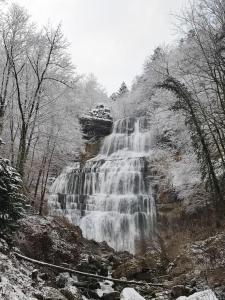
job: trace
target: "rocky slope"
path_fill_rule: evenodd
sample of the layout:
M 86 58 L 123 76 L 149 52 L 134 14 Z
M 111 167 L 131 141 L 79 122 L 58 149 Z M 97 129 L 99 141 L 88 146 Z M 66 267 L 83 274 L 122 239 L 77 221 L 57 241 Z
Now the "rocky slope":
M 0 245 L 0 268 L 1 272 L 0 279 L 0 299 L 13 300 L 26 300 L 30 299 L 51 300 L 66 300 L 97 299 L 114 300 L 118 299 L 131 300 L 145 299 L 170 300 L 176 299 L 181 296 L 187 297 L 203 290 L 212 288 L 220 300 L 225 299 L 224 264 L 225 235 L 222 230 L 205 239 L 192 243 L 188 243 L 183 247 L 183 251 L 172 261 L 166 259 L 161 251 L 155 248 L 140 257 L 134 257 L 127 253 L 117 253 L 105 243 L 98 243 L 84 239 L 79 228 L 70 224 L 63 219 L 48 217 L 30 216 L 20 221 L 20 228 L 16 234 L 14 248 L 9 248 L 5 241 L 1 240 Z M 165 287 L 154 287 L 147 285 L 114 284 L 110 281 L 92 278 L 81 275 L 74 275 L 51 268 L 31 263 L 16 256 L 15 251 L 35 259 L 85 272 L 107 276 L 112 276 L 116 278 L 142 280 L 147 282 L 160 283 Z M 130 292 L 122 290 L 125 288 L 131 288 Z
M 76 276 L 44 266 L 39 266 L 18 258 L 15 253 L 20 253 L 34 259 L 85 272 L 107 276 L 111 269 L 122 263 L 124 259 L 131 258 L 131 255 L 127 253 L 116 254 L 114 250 L 105 243 L 98 243 L 84 239 L 79 228 L 70 224 L 63 219 L 47 217 L 31 216 L 20 221 L 20 228 L 17 232 L 15 238 L 15 245 L 11 250 L 5 241 L 1 240 L 0 247 L 1 274 L 0 287 L 0 299 L 15 300 L 24 300 L 31 299 L 52 300 L 104 299 L 119 299 L 119 292 L 114 290 L 110 281 L 99 281 L 90 277 L 80 275 Z M 111 298 L 104 297 L 109 294 Z

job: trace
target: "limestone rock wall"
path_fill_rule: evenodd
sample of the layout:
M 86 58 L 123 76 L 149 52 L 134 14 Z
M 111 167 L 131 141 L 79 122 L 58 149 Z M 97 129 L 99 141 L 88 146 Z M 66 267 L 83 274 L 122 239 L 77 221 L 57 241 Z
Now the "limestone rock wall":
M 111 134 L 113 126 L 113 120 L 110 113 L 110 110 L 102 104 L 98 104 L 96 108 L 92 109 L 89 113 L 83 115 L 79 118 L 79 122 L 81 126 L 81 130 L 84 143 L 84 148 L 80 156 L 81 166 L 83 166 L 86 161 L 96 156 L 99 152 L 102 143 L 102 139 L 107 135 Z

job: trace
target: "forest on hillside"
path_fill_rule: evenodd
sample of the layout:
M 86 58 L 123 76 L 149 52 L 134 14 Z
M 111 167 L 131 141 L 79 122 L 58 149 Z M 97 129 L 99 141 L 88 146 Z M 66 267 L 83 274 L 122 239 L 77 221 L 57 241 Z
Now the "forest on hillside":
M 147 115 L 156 128 L 164 138 L 173 139 L 174 149 L 160 149 L 156 155 L 167 155 L 169 160 L 172 184 L 181 194 L 189 191 L 201 182 L 201 187 L 212 196 L 219 212 L 224 205 L 223 194 L 225 158 L 224 160 L 225 147 L 224 134 L 225 94 L 224 83 L 225 73 L 224 42 L 224 22 L 225 8 L 222 0 L 196 0 L 178 16 L 175 21 L 179 29 L 177 42 L 172 45 L 160 46 L 145 60 L 143 72 L 135 78 L 130 91 L 123 82 L 120 89 L 109 97 L 93 75 L 83 75 L 77 74 L 69 53 L 69 45 L 64 36 L 62 26 L 53 27 L 49 24 L 42 28 L 38 28 L 24 8 L 16 4 L 9 6 L 2 16 L 0 27 L 1 50 L 0 71 L 1 84 L 0 93 L 0 125 L 2 140 L 1 155 L 10 160 L 12 166 L 16 168 L 23 178 L 24 187 L 32 200 L 44 198 L 49 177 L 57 176 L 65 165 L 77 159 L 82 143 L 78 117 L 91 109 L 98 103 L 103 103 L 110 107 L 115 120 L 123 117 Z M 179 161 L 171 161 L 174 154 L 184 157 Z
M 1 264 L 0 293 L 6 300 L 53 299 L 153 300 L 198 299 L 223 300 L 225 280 L 224 266 L 225 184 L 225 0 L 192 0 L 178 15 L 173 17 L 177 33 L 175 42 L 167 45 L 160 45 L 143 60 L 142 72 L 136 76 L 130 86 L 124 81 L 110 96 L 93 73 L 80 75 L 72 58 L 70 44 L 63 32 L 63 24 L 41 26 L 35 23 L 24 7 L 0 0 L 0 239 L 0 260 Z M 133 285 L 144 298 L 132 288 L 125 289 Z
M 69 55 L 68 43 L 65 38 L 60 24 L 55 28 L 49 25 L 39 29 L 32 21 L 25 8 L 21 7 L 17 4 L 11 4 L 1 17 L 1 61 L 0 116 L 0 127 L 3 144 L 1 148 L 1 156 L 10 160 L 12 166 L 16 168 L 23 178 L 24 188 L 33 203 L 38 195 L 41 200 L 45 194 L 48 177 L 57 175 L 64 166 L 77 157 L 81 143 L 81 139 L 79 131 L 78 116 L 86 110 L 91 109 L 94 103 L 107 101 L 107 95 L 99 85 L 94 75 L 78 75 Z
M 222 0 L 202 0 L 191 3 L 175 20 L 179 29 L 177 42 L 171 45 L 157 47 L 151 55 L 145 60 L 142 74 L 136 76 L 129 91 L 124 81 L 118 90 L 109 97 L 93 75 L 81 75 L 77 73 L 69 53 L 69 44 L 64 35 L 62 26 L 53 27 L 49 24 L 41 28 L 36 25 L 23 7 L 13 4 L 7 7 L 1 17 L 0 32 L 1 45 L 0 76 L 0 126 L 2 142 L 1 155 L 10 160 L 10 164 L 22 175 L 24 189 L 29 196 L 31 203 L 45 199 L 47 183 L 61 172 L 62 168 L 78 158 L 82 143 L 78 117 L 94 108 L 97 103 L 103 103 L 111 108 L 114 120 L 132 116 L 147 115 L 155 129 L 164 139 L 171 140 L 172 147 L 158 147 L 155 156 L 167 157 L 171 184 L 182 197 L 193 192 L 193 188 L 207 192 L 219 213 L 224 206 L 225 128 L 224 122 L 225 106 L 225 92 L 224 83 L 225 69 L 224 44 L 225 40 L 224 29 L 225 6 Z M 175 156 L 183 158 L 174 160 Z

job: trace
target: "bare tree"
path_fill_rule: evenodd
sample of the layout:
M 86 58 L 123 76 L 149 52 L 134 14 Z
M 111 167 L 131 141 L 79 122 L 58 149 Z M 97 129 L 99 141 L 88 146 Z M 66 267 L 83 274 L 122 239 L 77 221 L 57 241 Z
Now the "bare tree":
M 9 11 L 5 18 L 5 24 L 3 32 L 3 38 L 5 54 L 9 61 L 12 74 L 12 79 L 15 85 L 16 99 L 18 110 L 20 117 L 20 127 L 19 146 L 16 166 L 21 175 L 24 176 L 24 169 L 30 149 L 38 119 L 41 112 L 41 106 L 46 99 L 46 91 L 50 88 L 52 84 L 58 84 L 69 87 L 72 80 L 73 67 L 69 56 L 66 51 L 67 45 L 61 30 L 60 24 L 54 29 L 49 26 L 44 28 L 41 32 L 37 32 L 34 27 L 29 22 L 29 18 L 24 10 L 17 5 L 13 5 Z

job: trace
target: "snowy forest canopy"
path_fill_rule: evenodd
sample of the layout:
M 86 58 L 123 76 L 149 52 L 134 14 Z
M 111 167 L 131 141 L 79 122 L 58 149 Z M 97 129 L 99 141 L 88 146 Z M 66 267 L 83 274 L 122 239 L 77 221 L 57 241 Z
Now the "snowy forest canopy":
M 82 143 L 78 117 L 82 114 L 92 110 L 99 102 L 110 107 L 114 120 L 132 116 L 148 116 L 158 142 L 154 154 L 160 166 L 167 170 L 170 183 L 181 197 L 187 196 L 202 183 L 201 187 L 214 195 L 217 202 L 223 203 L 223 196 L 225 157 L 225 125 L 224 121 L 225 111 L 225 58 L 224 54 L 225 44 L 224 26 L 225 8 L 223 0 L 199 0 L 190 5 L 176 20 L 180 29 L 179 36 L 183 35 L 175 44 L 157 48 L 145 61 L 142 74 L 137 75 L 129 91 L 124 81 L 119 89 L 109 97 L 93 75 L 83 76 L 77 73 L 70 56 L 68 43 L 65 39 L 61 25 L 54 27 L 48 25 L 40 29 L 34 24 L 25 9 L 15 4 L 11 5 L 2 16 L 0 24 L 1 55 L 0 62 L 0 128 L 2 139 L 5 143 L 1 148 L 1 155 L 10 159 L 12 166 L 16 167 L 22 176 L 27 189 L 35 201 L 36 197 L 44 198 L 49 177 L 58 175 L 62 168 L 70 162 L 76 160 Z

